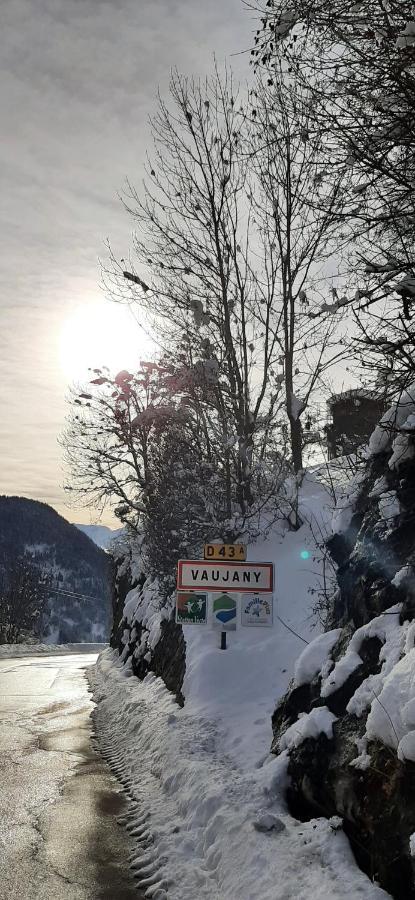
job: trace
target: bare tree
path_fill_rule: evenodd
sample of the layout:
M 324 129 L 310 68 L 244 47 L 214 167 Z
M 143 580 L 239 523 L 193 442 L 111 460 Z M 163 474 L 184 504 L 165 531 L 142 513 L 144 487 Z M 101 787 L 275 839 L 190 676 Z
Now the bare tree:
M 347 169 L 353 181 L 353 191 L 344 200 L 344 219 L 354 223 L 355 245 L 349 264 L 350 282 L 358 289 L 349 294 L 360 332 L 357 348 L 365 371 L 379 367 L 381 385 L 400 391 L 402 384 L 414 378 L 412 347 L 415 339 L 411 322 L 415 298 L 414 195 L 415 155 L 414 150 L 415 93 L 413 8 L 407 0 L 367 0 L 354 4 L 339 0 L 294 0 L 289 9 L 279 0 L 270 4 L 251 4 L 260 10 L 261 25 L 252 54 L 256 64 L 272 73 L 277 59 L 309 90 L 313 100 L 313 129 L 324 128 L 332 153 L 331 178 Z
M 50 577 L 33 564 L 27 557 L 22 556 L 15 559 L 12 566 L 7 569 L 2 569 L 0 575 L 0 643 L 16 643 L 23 635 L 40 636 L 42 632 L 43 618 L 47 608 L 48 598 L 48 593 L 47 589 L 51 582 Z
M 339 236 L 339 225 L 343 217 L 344 196 L 348 181 L 346 173 L 333 184 L 326 176 L 329 161 L 323 131 L 315 126 L 310 93 L 293 77 L 288 78 L 282 67 L 275 64 L 272 78 L 266 83 L 261 77 L 254 93 L 255 137 L 256 152 L 254 160 L 262 190 L 258 200 L 254 200 L 256 216 L 267 239 L 268 250 L 265 262 L 272 280 L 273 311 L 277 321 L 276 339 L 283 371 L 285 406 L 290 428 L 290 440 L 294 470 L 301 471 L 303 464 L 303 440 L 301 416 L 305 414 L 316 392 L 324 393 L 324 374 L 344 356 L 345 350 L 339 329 L 339 318 L 332 317 L 330 304 L 325 303 L 333 264 L 339 263 L 348 235 Z
M 135 528 L 139 512 L 143 512 L 145 496 L 151 488 L 151 471 L 149 463 L 149 447 L 157 421 L 172 412 L 171 408 L 160 409 L 160 399 L 158 391 L 159 374 L 157 365 L 145 364 L 134 375 L 124 370 L 114 377 L 106 370 L 95 370 L 93 378 L 87 389 L 73 390 L 70 400 L 70 411 L 67 426 L 61 438 L 67 469 L 71 477 L 71 483 L 66 485 L 66 490 L 84 505 L 102 508 L 109 502 L 116 503 L 120 519 Z
M 210 417 L 211 408 L 224 401 L 215 377 L 211 377 L 210 360 L 193 363 L 182 352 L 179 359 L 164 357 L 157 363 L 143 363 L 139 373 L 120 372 L 116 377 L 97 371 L 88 388 L 73 392 L 67 428 L 62 438 L 70 480 L 67 488 L 76 503 L 101 507 L 116 502 L 116 513 L 123 522 L 141 533 L 155 534 L 160 521 L 175 521 L 176 542 L 189 547 L 218 534 L 232 541 L 238 528 L 248 527 L 253 511 L 237 524 L 232 517 L 233 473 L 237 473 L 237 453 L 232 446 L 223 444 L 222 433 L 218 435 L 217 420 Z M 261 458 L 260 483 L 254 486 L 260 498 L 255 507 L 257 515 L 270 500 L 277 484 L 281 484 L 287 472 L 287 467 L 271 436 Z M 180 529 L 176 521 L 186 523 L 192 519 L 191 535 L 187 526 Z M 188 500 L 193 491 L 194 503 Z M 269 488 L 264 496 L 264 484 Z
M 142 195 L 130 186 L 126 205 L 137 226 L 135 241 L 136 267 L 115 261 L 110 287 L 114 297 L 134 298 L 166 342 L 184 345 L 191 365 L 210 367 L 209 402 L 204 404 L 209 426 L 229 470 L 229 517 L 235 502 L 245 518 L 255 502 L 254 491 L 272 435 L 278 433 L 285 409 L 289 417 L 294 470 L 302 469 L 301 417 L 325 369 L 337 356 L 331 352 L 334 333 L 331 322 L 318 328 L 308 315 L 307 304 L 316 303 L 318 270 L 334 252 L 338 190 L 326 190 L 324 212 L 317 210 L 324 151 L 318 139 L 304 143 L 296 118 L 299 108 L 306 129 L 308 116 L 305 98 L 291 90 L 289 107 L 280 83 L 264 98 L 261 84 L 254 104 L 237 90 L 228 72 L 222 81 L 217 72 L 204 85 L 176 74 L 171 79 L 172 110 L 160 99 L 158 114 L 153 121 L 154 149 Z M 304 206 L 306 197 L 314 197 L 317 203 Z M 297 382 L 303 391 L 300 398 L 295 393 Z M 269 139 L 264 142 L 263 128 Z

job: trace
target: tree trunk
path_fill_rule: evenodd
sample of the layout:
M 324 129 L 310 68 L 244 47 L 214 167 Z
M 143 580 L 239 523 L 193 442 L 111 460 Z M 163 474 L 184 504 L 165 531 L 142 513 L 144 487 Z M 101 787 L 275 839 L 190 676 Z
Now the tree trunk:
M 296 474 L 303 468 L 302 447 L 302 427 L 300 418 L 290 418 L 290 432 L 292 456 L 294 470 Z

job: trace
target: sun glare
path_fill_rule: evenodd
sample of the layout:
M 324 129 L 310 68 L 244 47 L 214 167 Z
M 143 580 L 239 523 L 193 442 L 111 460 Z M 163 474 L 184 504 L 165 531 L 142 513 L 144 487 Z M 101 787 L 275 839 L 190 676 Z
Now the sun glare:
M 107 366 L 113 374 L 122 369 L 137 369 L 141 359 L 150 359 L 154 357 L 154 348 L 151 341 L 136 322 L 129 308 L 107 302 L 79 306 L 65 321 L 61 332 L 59 352 L 62 370 L 68 382 L 83 383 L 91 377 L 88 369 Z

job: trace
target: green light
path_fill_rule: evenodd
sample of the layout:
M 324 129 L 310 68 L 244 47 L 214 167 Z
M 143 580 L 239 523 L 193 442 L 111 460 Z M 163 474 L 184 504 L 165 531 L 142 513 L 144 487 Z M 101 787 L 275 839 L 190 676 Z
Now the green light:
M 303 560 L 305 560 L 309 559 L 310 555 L 310 552 L 307 550 L 302 550 L 300 554 L 300 555 Z

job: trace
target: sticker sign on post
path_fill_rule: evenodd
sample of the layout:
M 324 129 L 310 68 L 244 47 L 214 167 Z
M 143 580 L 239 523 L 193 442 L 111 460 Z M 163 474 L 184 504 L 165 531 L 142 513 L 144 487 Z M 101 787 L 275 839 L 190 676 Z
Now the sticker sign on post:
M 176 596 L 176 623 L 184 625 L 187 624 L 196 624 L 198 625 L 207 623 L 207 594 L 199 592 L 178 592 Z
M 235 563 L 194 560 L 179 560 L 178 567 L 177 587 L 179 591 L 204 590 L 211 592 L 225 592 L 272 593 L 274 588 L 273 579 L 273 563 Z
M 212 609 L 212 625 L 217 628 L 221 628 L 222 632 L 236 630 L 237 616 L 237 595 L 224 593 L 213 596 Z
M 248 594 L 241 597 L 241 622 L 243 626 L 258 627 L 256 626 L 271 627 L 273 623 L 273 594 Z

